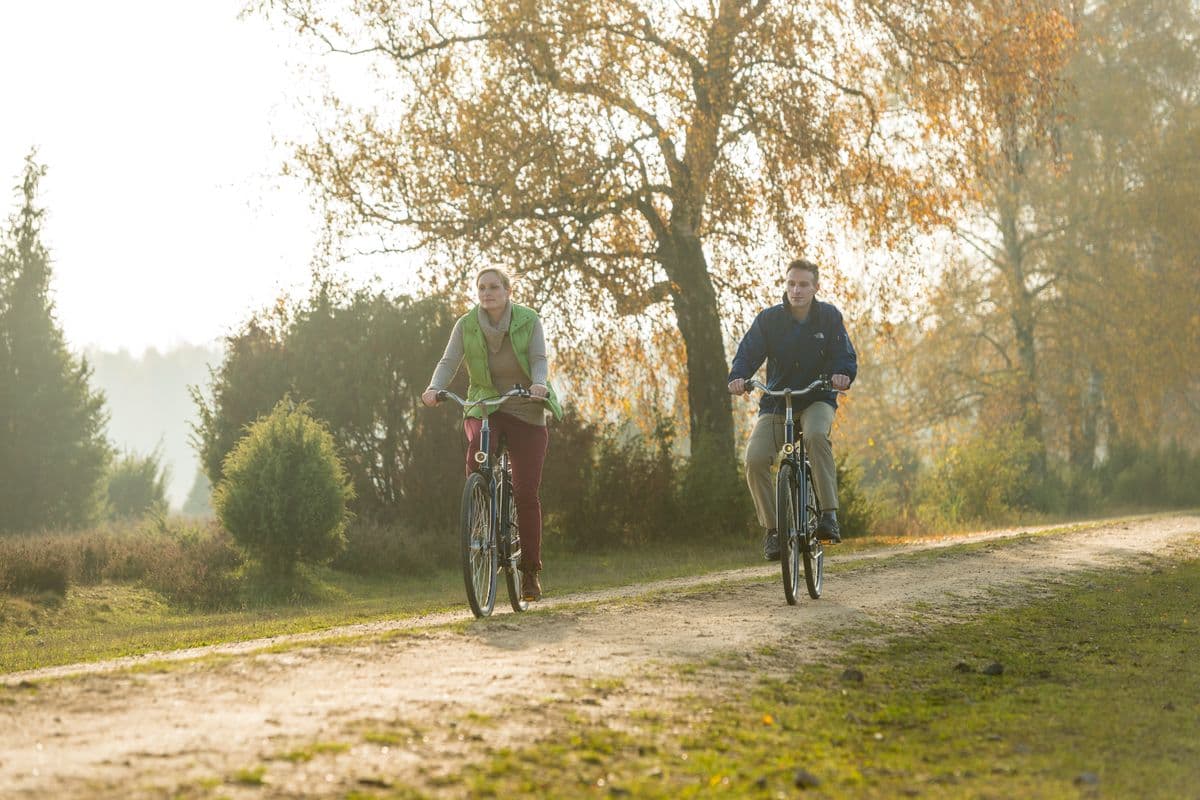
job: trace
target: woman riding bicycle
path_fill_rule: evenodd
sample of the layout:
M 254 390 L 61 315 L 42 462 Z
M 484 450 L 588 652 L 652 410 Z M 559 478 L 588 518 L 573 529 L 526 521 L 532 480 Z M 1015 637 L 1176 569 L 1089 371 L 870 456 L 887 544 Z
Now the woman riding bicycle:
M 521 592 L 526 600 L 539 600 L 542 593 L 538 574 L 541 570 L 541 508 L 539 492 L 544 459 L 548 443 L 547 412 L 561 420 L 562 410 L 548 380 L 548 365 L 543 327 L 535 311 L 510 302 L 511 282 L 507 274 L 499 268 L 486 268 L 478 273 L 475 280 L 479 303 L 456 322 L 445 351 L 421 400 L 429 408 L 438 404 L 438 392 L 447 387 L 465 357 L 469 376 L 468 400 L 475 401 L 495 396 L 517 384 L 528 386 L 531 398 L 515 398 L 489 416 L 491 429 L 506 441 L 512 468 L 513 486 L 521 548 Z M 467 411 L 463 426 L 469 442 L 466 458 L 466 470 L 470 474 L 478 448 L 484 410 L 476 406 Z

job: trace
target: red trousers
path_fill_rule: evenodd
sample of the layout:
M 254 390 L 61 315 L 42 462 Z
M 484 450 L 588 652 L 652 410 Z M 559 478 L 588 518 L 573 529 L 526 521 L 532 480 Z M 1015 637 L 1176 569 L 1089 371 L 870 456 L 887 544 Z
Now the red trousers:
M 543 466 L 548 443 L 548 427 L 528 423 L 502 412 L 494 412 L 490 417 L 490 449 L 495 455 L 501 438 L 505 439 L 510 459 L 522 554 L 522 571 L 542 570 L 541 547 L 542 518 L 539 492 Z M 475 466 L 474 457 L 479 448 L 482 419 L 466 418 L 463 426 L 469 442 L 466 457 L 466 473 L 470 473 Z

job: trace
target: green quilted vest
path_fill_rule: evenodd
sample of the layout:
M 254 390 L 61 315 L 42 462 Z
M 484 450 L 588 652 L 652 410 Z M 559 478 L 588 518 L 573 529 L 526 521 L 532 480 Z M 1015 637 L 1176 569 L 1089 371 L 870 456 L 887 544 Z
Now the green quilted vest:
M 473 401 L 494 397 L 502 393 L 493 385 L 488 363 L 486 342 L 478 319 L 478 305 L 461 317 L 465 356 L 469 377 L 468 400 Z M 530 382 L 529 347 L 537 314 L 532 309 L 513 303 L 509 334 L 518 363 Z M 556 419 L 561 420 L 563 413 L 553 387 L 547 382 L 548 393 L 547 404 Z M 484 415 L 480 408 L 471 408 L 466 415 L 480 418 Z

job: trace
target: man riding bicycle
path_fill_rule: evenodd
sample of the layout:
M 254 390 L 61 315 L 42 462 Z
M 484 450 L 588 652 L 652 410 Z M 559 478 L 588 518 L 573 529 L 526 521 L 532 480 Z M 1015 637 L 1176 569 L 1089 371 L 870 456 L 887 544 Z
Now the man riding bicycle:
M 772 389 L 801 389 L 822 376 L 828 376 L 834 390 L 847 390 L 857 374 L 857 356 L 844 326 L 842 314 L 834 305 L 814 299 L 819 286 L 819 267 L 808 260 L 796 259 L 786 267 L 784 302 L 761 311 L 740 343 L 728 379 L 728 391 L 735 396 L 749 393 L 745 382 L 767 361 L 767 386 Z M 794 400 L 813 471 L 817 499 L 821 513 L 817 531 L 818 538 L 834 543 L 842 541 L 836 514 L 838 508 L 836 474 L 830 436 L 837 402 L 837 392 L 825 389 Z M 761 398 L 758 419 L 746 446 L 745 461 L 746 478 L 754 502 L 759 523 L 765 530 L 762 550 L 767 561 L 779 559 L 779 536 L 775 526 L 775 491 L 770 472 L 784 441 L 783 399 L 765 395 Z

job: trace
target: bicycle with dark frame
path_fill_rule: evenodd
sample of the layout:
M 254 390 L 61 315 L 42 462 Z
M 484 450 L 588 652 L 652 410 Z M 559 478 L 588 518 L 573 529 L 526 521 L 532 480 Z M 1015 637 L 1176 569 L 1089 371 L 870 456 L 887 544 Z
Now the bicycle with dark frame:
M 746 386 L 774 397 L 783 397 L 785 402 L 785 431 L 780 464 L 776 479 L 776 525 L 780 538 L 780 557 L 785 597 L 789 605 L 796 605 L 799 597 L 799 572 L 802 563 L 807 591 L 812 599 L 820 599 L 823 580 L 824 548 L 816 533 L 819 515 L 815 496 L 810 462 L 805 451 L 803 433 L 797 438 L 791 400 L 817 390 L 832 390 L 828 379 L 819 379 L 802 389 L 772 390 L 758 380 L 751 378 L 746 381 Z
M 511 398 L 532 396 L 527 388 L 516 386 L 511 390 L 495 397 L 469 401 L 446 389 L 437 393 L 438 401 L 452 399 L 465 409 L 479 407 L 483 412 L 479 448 L 474 457 L 476 464 L 465 480 L 460 510 L 460 546 L 464 582 L 469 605 L 476 618 L 489 616 L 493 611 L 497 592 L 498 574 L 503 570 L 510 604 L 515 612 L 527 611 L 529 603 L 523 598 L 519 571 L 521 555 L 517 515 L 514 501 L 511 468 L 507 449 L 502 438 L 492 456 L 489 414 Z

